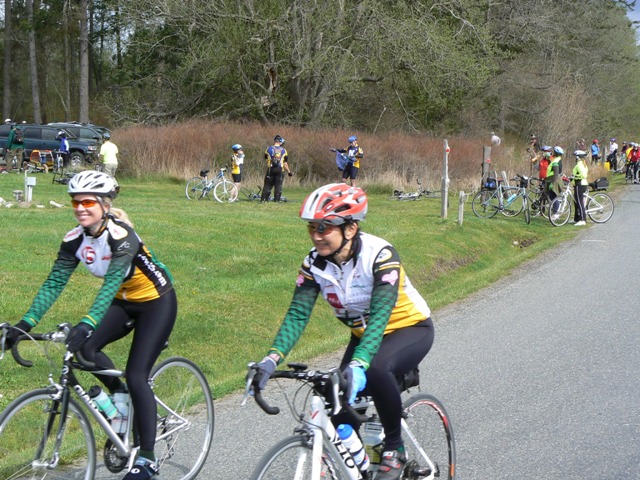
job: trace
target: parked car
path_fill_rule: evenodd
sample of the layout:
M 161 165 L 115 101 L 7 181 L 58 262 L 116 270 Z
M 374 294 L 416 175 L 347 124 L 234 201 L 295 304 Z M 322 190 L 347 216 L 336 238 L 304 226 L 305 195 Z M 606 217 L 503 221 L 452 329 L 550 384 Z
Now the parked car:
M 109 130 L 104 127 L 100 127 L 92 124 L 85 124 L 77 122 L 55 122 L 47 124 L 48 125 L 63 128 L 80 140 L 91 142 L 96 141 L 97 145 L 101 145 L 103 138 L 103 133 Z
M 69 142 L 70 158 L 70 162 L 71 166 L 78 167 L 86 163 L 94 163 L 97 157 L 98 149 L 98 142 L 94 140 L 88 141 L 80 139 L 75 136 L 64 128 L 48 125 L 26 124 L 19 124 L 18 127 L 22 129 L 24 140 L 24 150 L 23 155 L 25 160 L 29 159 L 33 150 L 49 150 L 53 151 L 58 149 L 60 142 L 58 137 L 58 133 L 61 129 L 67 131 L 67 138 Z M 0 147 L 4 148 L 6 144 L 11 125 L 0 125 Z

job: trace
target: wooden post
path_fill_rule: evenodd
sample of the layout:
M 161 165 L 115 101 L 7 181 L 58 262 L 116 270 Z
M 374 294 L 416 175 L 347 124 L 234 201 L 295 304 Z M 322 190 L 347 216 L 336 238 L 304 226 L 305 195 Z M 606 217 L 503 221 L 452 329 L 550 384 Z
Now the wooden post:
M 448 195 L 449 178 L 448 175 L 448 159 L 450 151 L 447 139 L 444 139 L 444 149 L 443 166 L 443 170 L 441 182 L 441 215 L 443 219 L 447 219 Z
M 466 200 L 467 195 L 464 191 L 460 191 L 459 194 L 459 198 L 458 219 L 458 224 L 461 225 L 463 224 L 464 206 L 464 204 Z
M 483 158 L 481 166 L 481 189 L 490 174 L 491 160 L 490 158 L 491 154 L 491 146 L 483 146 Z

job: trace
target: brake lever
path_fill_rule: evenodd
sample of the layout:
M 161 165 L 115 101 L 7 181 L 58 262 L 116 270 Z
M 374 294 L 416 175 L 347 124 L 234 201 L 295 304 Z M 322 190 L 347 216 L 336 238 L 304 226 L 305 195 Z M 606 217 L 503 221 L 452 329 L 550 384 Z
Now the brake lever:
M 246 405 L 248 399 L 253 393 L 251 387 L 255 376 L 258 371 L 253 367 L 258 364 L 254 362 L 250 362 L 248 365 L 249 371 L 246 378 L 245 394 L 244 394 L 240 405 L 242 406 Z

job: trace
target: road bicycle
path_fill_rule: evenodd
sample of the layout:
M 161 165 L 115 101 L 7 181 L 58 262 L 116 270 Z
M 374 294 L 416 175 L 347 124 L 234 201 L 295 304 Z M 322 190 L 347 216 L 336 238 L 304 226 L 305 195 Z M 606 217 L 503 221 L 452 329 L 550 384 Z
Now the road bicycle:
M 68 479 L 121 478 L 120 472 L 132 466 L 138 449 L 138 436 L 133 420 L 135 413 L 130 405 L 124 433 L 118 433 L 98 408 L 76 376 L 77 371 L 89 371 L 103 375 L 123 377 L 125 373 L 115 369 L 103 370 L 90 366 L 87 361 L 63 348 L 62 363 L 58 381 L 54 380 L 54 373 L 49 374 L 49 385 L 23 394 L 10 403 L 0 416 L 0 479 Z M 212 441 L 214 422 L 213 398 L 205 376 L 193 362 L 184 358 L 172 357 L 161 362 L 153 368 L 149 381 L 157 404 L 157 433 L 155 450 L 162 479 L 189 480 L 195 478 L 205 463 Z M 58 326 L 57 330 L 43 334 L 22 334 L 11 351 L 16 361 L 22 366 L 32 366 L 31 362 L 20 356 L 17 345 L 27 338 L 39 343 L 54 368 L 52 351 L 65 344 L 71 324 L 65 323 Z M 103 464 L 98 464 L 96 452 L 96 439 L 89 418 L 94 420 L 107 438 L 103 451 Z M 6 323 L 1 325 L 0 358 L 4 357 L 6 333 L 11 326 Z
M 532 218 L 533 217 L 543 216 L 547 218 L 548 212 L 549 198 L 546 189 L 546 183 L 543 179 L 531 178 L 529 184 L 530 186 L 527 193 Z
M 594 189 L 595 185 L 593 182 L 588 185 L 593 192 L 587 191 L 585 195 L 585 211 L 587 216 L 595 223 L 603 223 L 609 220 L 613 214 L 614 210 L 614 203 L 611 197 L 607 193 Z M 565 182 L 565 186 L 561 194 L 550 202 L 549 217 L 550 222 L 555 226 L 561 226 L 567 223 L 571 215 L 574 202 L 574 195 L 571 183 L 574 177 L 562 177 Z
M 640 170 L 637 163 L 628 162 L 625 173 L 625 183 L 632 183 L 636 184 L 640 182 Z
M 491 189 L 483 189 L 476 194 L 472 201 L 472 209 L 475 215 L 482 218 L 492 218 L 499 212 L 508 217 L 514 217 L 523 212 L 525 221 L 528 225 L 531 220 L 531 215 L 527 190 L 530 178 L 522 175 L 516 175 L 513 180 L 518 182 L 518 186 L 505 186 L 499 178 L 495 183 L 495 188 Z
M 420 180 L 418 178 L 417 182 L 418 186 L 418 190 L 413 192 L 405 192 L 397 190 L 394 190 L 393 195 L 389 199 L 402 201 L 411 200 L 417 200 L 421 198 L 441 198 L 441 192 L 428 190 L 424 188 Z
M 374 458 L 366 471 L 360 471 L 354 459 L 337 434 L 331 418 L 344 409 L 362 424 L 365 431 L 369 426 L 373 426 L 381 439 L 384 435 L 371 398 L 367 396 L 358 397 L 353 406 L 348 405 L 344 397 L 344 378 L 339 370 L 320 371 L 308 370 L 306 365 L 291 363 L 288 370 L 276 370 L 271 379 L 292 379 L 301 383 L 293 396 L 285 394 L 293 415 L 298 422 L 293 435 L 282 440 L 273 447 L 260 459 L 251 476 L 251 480 L 281 480 L 285 479 L 308 480 L 346 480 L 371 479 L 377 469 Z M 423 393 L 416 393 L 406 400 L 403 405 L 402 429 L 407 458 L 401 479 L 414 480 L 453 479 L 455 475 L 455 443 L 452 425 L 444 405 L 433 396 Z M 268 404 L 254 384 L 256 365 L 251 363 L 243 403 L 244 405 L 252 391 L 257 404 L 267 413 L 274 415 L 279 413 L 279 409 Z M 414 381 L 407 383 L 408 375 L 399 380 L 402 392 L 417 386 L 419 377 L 416 369 L 410 375 Z M 379 455 L 382 445 L 365 445 L 366 449 Z M 296 407 L 301 398 L 303 404 Z
M 185 194 L 188 199 L 201 199 L 207 197 L 211 191 L 218 202 L 223 203 L 229 203 L 238 199 L 238 190 L 236 185 L 225 178 L 226 167 L 222 167 L 218 172 L 214 178 L 210 179 L 207 177 L 210 170 L 204 169 L 200 171 L 200 176 L 191 178 L 186 185 Z

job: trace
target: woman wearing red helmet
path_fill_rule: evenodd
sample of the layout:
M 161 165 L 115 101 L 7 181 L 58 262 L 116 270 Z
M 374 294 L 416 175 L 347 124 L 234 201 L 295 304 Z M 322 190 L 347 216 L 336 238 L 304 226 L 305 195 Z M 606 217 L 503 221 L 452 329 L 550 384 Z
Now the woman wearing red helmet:
M 340 365 L 350 382 L 348 400 L 353 403 L 357 393 L 366 388 L 373 399 L 385 432 L 384 451 L 376 480 L 396 480 L 400 477 L 406 458 L 401 431 L 402 400 L 396 378 L 414 369 L 427 354 L 433 342 L 434 329 L 427 303 L 409 281 L 396 250 L 383 239 L 361 231 L 359 222 L 365 219 L 369 202 L 363 189 L 337 183 L 319 188 L 309 195 L 301 207 L 300 217 L 305 221 L 313 246 L 303 262 L 297 279 L 292 301 L 268 354 L 260 363 L 257 378 L 259 389 L 263 389 L 278 364 L 282 362 L 297 342 L 309 320 L 318 294 L 322 294 L 333 309 L 336 317 L 352 330 L 351 337 Z M 353 418 L 334 418 L 335 423 L 351 423 L 356 431 L 359 426 Z

